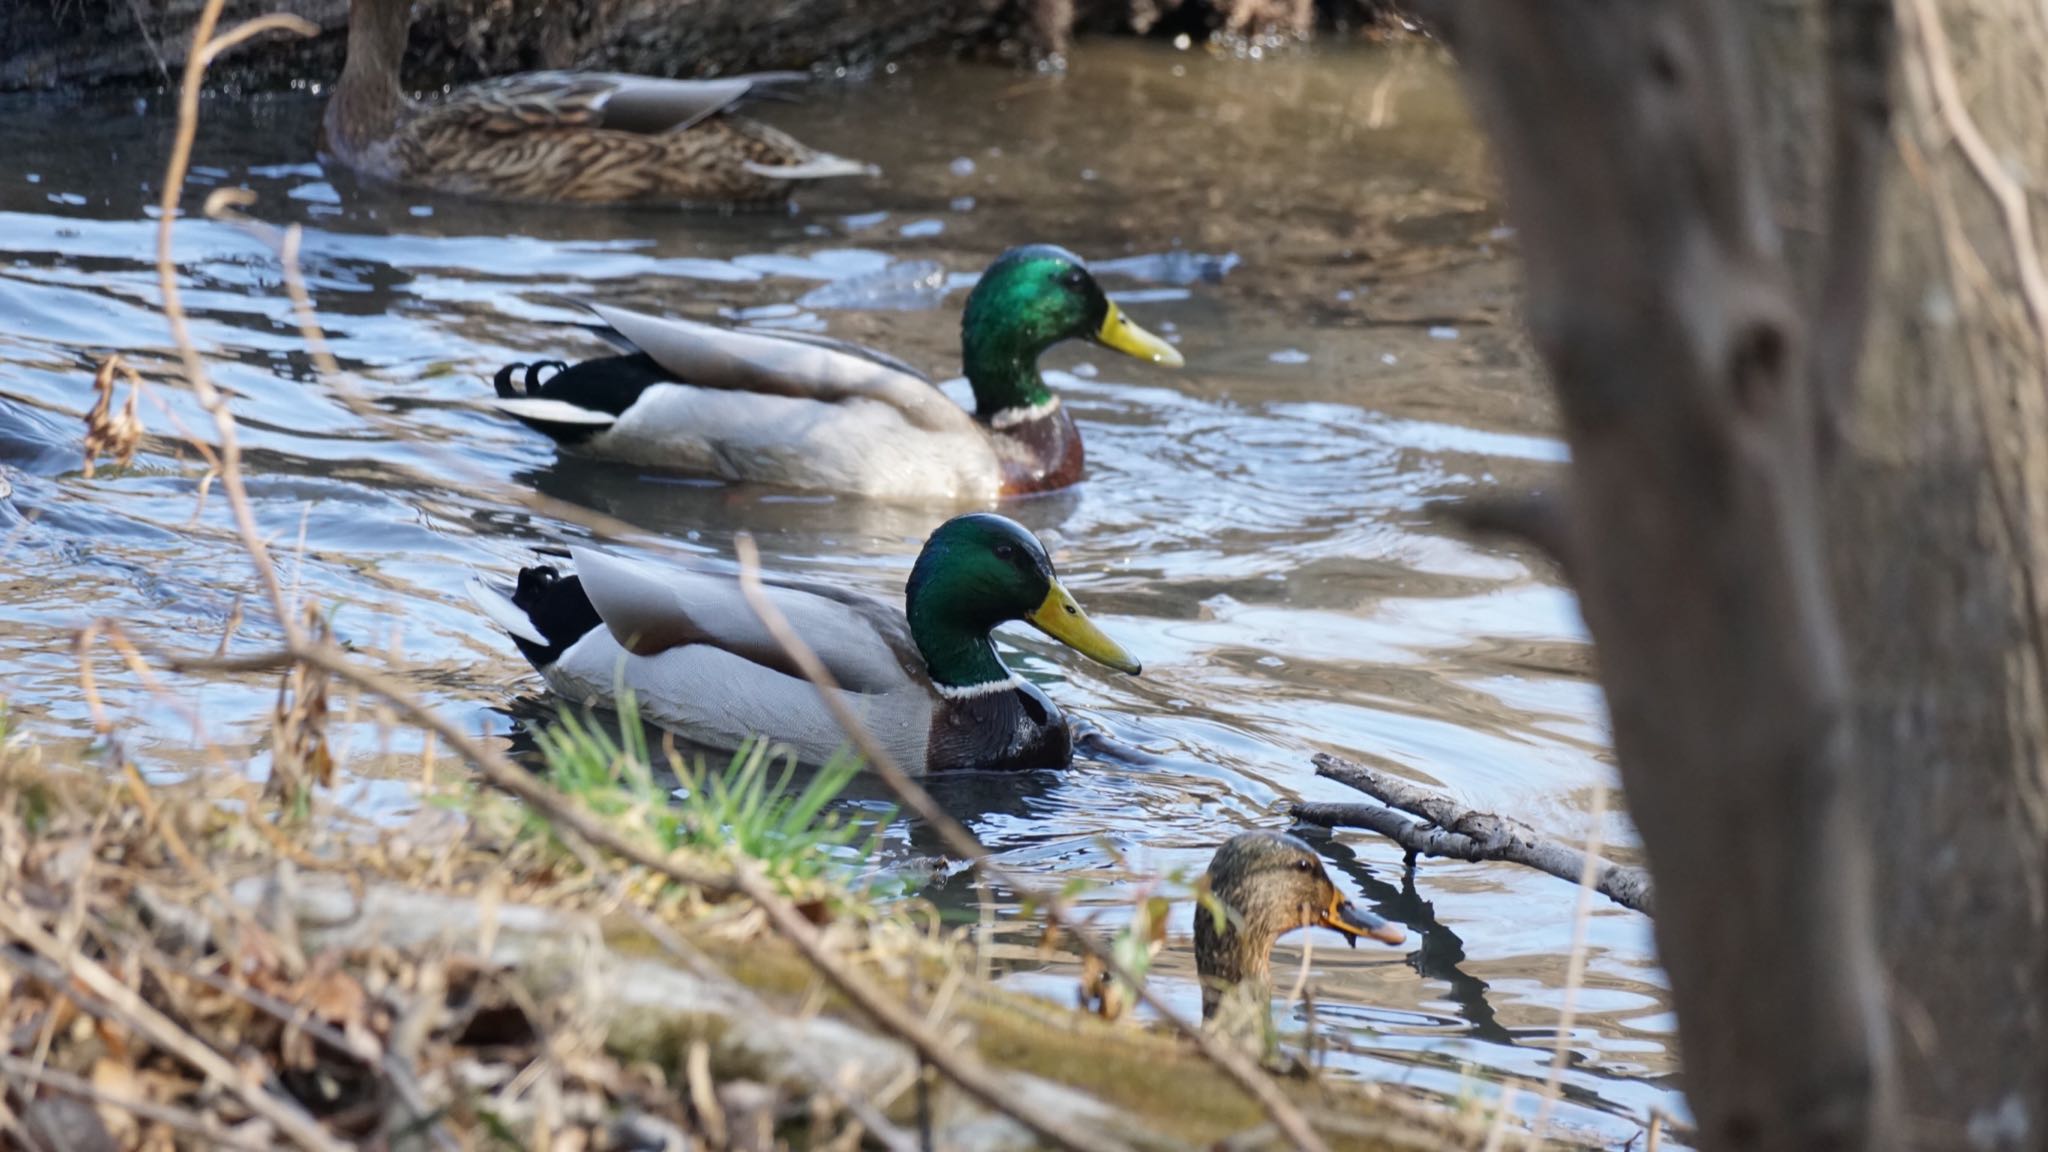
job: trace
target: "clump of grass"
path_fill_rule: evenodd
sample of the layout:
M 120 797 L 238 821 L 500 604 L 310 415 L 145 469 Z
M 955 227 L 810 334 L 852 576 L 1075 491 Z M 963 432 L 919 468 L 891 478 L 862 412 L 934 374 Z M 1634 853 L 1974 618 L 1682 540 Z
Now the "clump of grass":
M 669 751 L 665 760 L 682 788 L 675 794 L 659 780 L 635 699 L 623 693 L 617 703 L 619 726 L 616 735 L 594 721 L 564 710 L 556 723 L 535 733 L 552 783 L 596 813 L 641 830 L 665 851 L 687 850 L 720 859 L 752 861 L 787 890 L 813 888 L 817 882 L 840 879 L 875 856 L 889 818 L 855 821 L 828 809 L 860 772 L 859 758 L 839 753 L 794 790 L 798 767 L 794 753 L 757 737 L 741 747 L 721 770 Z M 536 814 L 527 820 L 530 834 L 553 837 L 550 822 Z

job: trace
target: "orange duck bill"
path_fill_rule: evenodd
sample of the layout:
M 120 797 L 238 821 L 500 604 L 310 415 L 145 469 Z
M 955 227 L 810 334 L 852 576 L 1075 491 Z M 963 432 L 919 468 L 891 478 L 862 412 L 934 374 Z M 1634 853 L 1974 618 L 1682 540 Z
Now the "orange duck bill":
M 1344 934 L 1354 948 L 1359 937 L 1367 937 L 1392 945 L 1405 943 L 1405 930 L 1400 926 L 1372 913 L 1361 910 L 1338 894 L 1333 894 L 1331 903 L 1321 911 L 1316 923 Z

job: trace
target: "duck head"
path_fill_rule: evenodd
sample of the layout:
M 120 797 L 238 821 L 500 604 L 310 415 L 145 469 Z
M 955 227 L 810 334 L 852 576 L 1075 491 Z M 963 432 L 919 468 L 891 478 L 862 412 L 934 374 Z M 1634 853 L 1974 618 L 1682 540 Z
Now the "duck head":
M 930 535 L 914 566 L 906 588 L 906 612 L 913 637 L 935 684 L 944 692 L 971 692 L 1013 683 L 1013 677 L 996 652 L 991 635 L 995 626 L 1021 620 L 1098 662 L 1135 676 L 1141 664 L 1092 623 L 1058 579 L 1043 546 L 1031 532 L 1009 519 L 989 513 L 973 513 L 949 520 Z
M 1353 947 L 1360 936 L 1398 945 L 1406 939 L 1402 928 L 1352 904 L 1332 880 L 1317 853 L 1297 838 L 1272 831 L 1253 831 L 1234 836 L 1216 851 L 1205 877 L 1210 890 L 1226 909 L 1226 922 L 1220 929 L 1209 909 L 1196 908 L 1195 947 L 1198 972 L 1202 982 L 1205 1019 L 1213 1014 L 1221 997 L 1230 988 L 1250 981 L 1270 988 L 1270 952 L 1278 937 L 1297 928 L 1326 927 L 1344 934 Z
M 985 271 L 968 298 L 962 321 L 963 366 L 976 398 L 976 416 L 993 423 L 1000 414 L 1031 410 L 1050 403 L 1052 397 L 1037 369 L 1039 355 L 1055 344 L 1072 339 L 1084 339 L 1148 362 L 1176 368 L 1185 363 L 1177 348 L 1131 321 L 1108 297 L 1077 255 L 1052 245 L 1033 245 L 1010 249 Z

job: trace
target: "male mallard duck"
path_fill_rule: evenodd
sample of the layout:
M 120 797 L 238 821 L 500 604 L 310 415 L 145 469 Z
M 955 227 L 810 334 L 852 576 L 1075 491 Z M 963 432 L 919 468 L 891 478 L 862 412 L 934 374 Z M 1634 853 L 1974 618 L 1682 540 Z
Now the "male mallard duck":
M 1350 904 L 1332 880 L 1314 850 L 1295 837 L 1271 831 L 1251 831 L 1234 836 L 1217 850 L 1205 875 L 1210 890 L 1227 911 L 1225 925 L 1219 930 L 1211 910 L 1198 906 L 1195 913 L 1195 955 L 1202 987 L 1204 1020 L 1214 1019 L 1227 993 L 1255 1002 L 1257 1015 L 1263 1019 L 1271 998 L 1271 951 L 1279 936 L 1297 928 L 1324 926 L 1344 934 L 1353 945 L 1361 935 L 1392 944 L 1402 944 L 1406 935 L 1400 927 Z
M 1130 321 L 1106 295 L 1078 257 L 1056 246 L 1036 245 L 1008 250 L 984 273 L 969 296 L 961 324 L 965 371 L 976 401 L 972 415 L 951 401 L 927 378 L 899 360 L 858 346 L 810 335 L 740 331 L 598 306 L 591 308 L 628 353 L 566 365 L 542 383 L 537 375 L 550 364 L 509 365 L 497 373 L 495 406 L 580 452 L 726 479 L 894 498 L 977 499 L 1057 489 L 1078 481 L 1084 459 L 1079 431 L 1036 369 L 1040 353 L 1067 339 L 1087 339 L 1134 357 L 1173 367 L 1184 363 L 1177 349 Z
M 324 114 L 324 148 L 332 158 L 363 175 L 384 182 L 492 200 L 531 202 L 606 203 L 659 200 L 730 206 L 786 199 L 794 181 L 865 173 L 868 166 L 812 150 L 782 132 L 731 114 L 735 103 L 805 77 L 780 72 L 693 82 L 607 73 L 543 72 L 516 75 L 456 89 L 435 99 L 415 103 L 400 90 L 399 75 L 410 23 L 411 0 L 352 0 L 346 64 Z
M 1140 664 L 1094 626 L 1059 582 L 1043 546 L 1029 531 L 1008 519 L 985 513 L 956 517 L 932 532 L 910 574 L 903 613 L 868 597 L 820 584 L 776 580 L 766 592 L 834 675 L 848 703 L 906 771 L 1059 768 L 1071 760 L 1071 736 L 1063 715 L 1045 695 L 1004 666 L 990 634 L 1001 623 L 1022 620 L 1101 663 L 1134 675 Z M 642 717 L 702 745 L 728 750 L 755 735 L 789 744 L 804 762 L 821 763 L 848 742 L 831 713 L 747 605 L 735 578 L 642 565 L 587 548 L 573 548 L 573 575 L 545 566 L 523 569 L 513 589 L 472 585 L 477 599 L 557 692 L 574 700 L 610 703 L 618 686 L 633 691 Z

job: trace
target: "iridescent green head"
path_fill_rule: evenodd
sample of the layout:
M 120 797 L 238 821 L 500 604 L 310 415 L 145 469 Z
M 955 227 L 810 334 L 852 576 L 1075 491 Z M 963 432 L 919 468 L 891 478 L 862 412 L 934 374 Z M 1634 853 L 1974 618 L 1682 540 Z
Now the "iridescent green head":
M 1010 683 L 1013 677 L 996 652 L 990 633 L 996 626 L 1022 620 L 1089 657 L 1118 670 L 1137 675 L 1141 665 L 1095 626 L 1057 579 L 1049 557 L 1035 536 L 1016 522 L 990 513 L 974 513 L 950 519 L 931 534 L 914 566 L 906 588 L 906 609 L 912 635 L 940 691 L 971 691 Z
M 976 416 L 988 422 L 1001 412 L 1035 408 L 1053 399 L 1037 370 L 1038 356 L 1053 345 L 1071 339 L 1086 339 L 1142 360 L 1177 368 L 1184 362 L 1179 352 L 1170 344 L 1130 321 L 1106 295 L 1078 256 L 1054 245 L 1033 245 L 1009 249 L 983 274 L 967 300 L 962 325 L 964 367 L 976 398 Z

